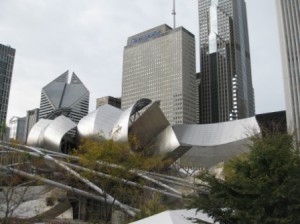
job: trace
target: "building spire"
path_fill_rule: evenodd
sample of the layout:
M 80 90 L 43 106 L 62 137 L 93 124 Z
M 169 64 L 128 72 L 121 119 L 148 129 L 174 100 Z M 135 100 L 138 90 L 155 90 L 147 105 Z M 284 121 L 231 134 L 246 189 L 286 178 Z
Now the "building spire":
M 175 0 L 173 0 L 173 8 L 172 12 L 173 18 L 173 27 L 175 30 L 176 26 L 176 17 L 175 4 Z

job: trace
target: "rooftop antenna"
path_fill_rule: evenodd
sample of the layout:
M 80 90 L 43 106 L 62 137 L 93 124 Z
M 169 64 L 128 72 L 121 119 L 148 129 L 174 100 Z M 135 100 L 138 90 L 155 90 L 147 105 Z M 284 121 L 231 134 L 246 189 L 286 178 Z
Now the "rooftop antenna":
M 175 4 L 175 0 L 173 0 L 173 8 L 172 12 L 173 18 L 173 26 L 174 30 L 176 27 L 176 20 L 175 16 L 176 18 Z

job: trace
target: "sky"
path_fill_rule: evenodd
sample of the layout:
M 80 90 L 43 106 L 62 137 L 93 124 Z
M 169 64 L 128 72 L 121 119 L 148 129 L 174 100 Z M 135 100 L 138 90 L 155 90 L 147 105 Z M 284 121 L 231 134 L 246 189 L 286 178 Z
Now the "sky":
M 0 43 L 15 48 L 16 52 L 9 102 L 7 121 L 14 116 L 24 117 L 27 110 L 39 108 L 41 91 L 43 87 L 67 70 L 71 73 L 75 72 L 90 92 L 90 112 L 96 108 L 96 98 L 110 95 L 116 97 L 121 97 L 122 67 L 123 50 L 128 37 L 165 23 L 172 26 L 173 20 L 171 13 L 173 0 L 41 0 L 0 0 Z M 275 0 L 246 0 L 247 6 L 253 87 L 255 92 L 256 114 L 276 111 L 285 110 L 279 40 Z M 176 25 L 184 27 L 195 35 L 196 39 L 197 67 L 199 73 L 199 42 L 198 5 L 197 0 L 176 0 Z

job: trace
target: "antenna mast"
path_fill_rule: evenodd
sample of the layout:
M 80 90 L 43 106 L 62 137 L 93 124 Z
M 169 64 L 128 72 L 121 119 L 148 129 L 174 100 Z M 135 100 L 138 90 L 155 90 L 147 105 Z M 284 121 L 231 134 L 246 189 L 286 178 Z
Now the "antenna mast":
M 175 4 L 175 0 L 173 0 L 173 8 L 172 12 L 173 18 L 173 26 L 174 30 L 176 27 L 176 20 L 175 16 L 176 18 Z

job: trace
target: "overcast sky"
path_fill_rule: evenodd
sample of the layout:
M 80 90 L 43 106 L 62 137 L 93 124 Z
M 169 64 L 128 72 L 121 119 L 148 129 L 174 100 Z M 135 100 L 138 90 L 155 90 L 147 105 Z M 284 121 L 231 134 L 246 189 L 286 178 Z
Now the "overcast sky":
M 0 43 L 16 48 L 16 55 L 11 88 L 7 121 L 13 116 L 25 116 L 27 110 L 39 107 L 41 90 L 48 83 L 67 70 L 75 72 L 90 91 L 90 111 L 95 110 L 96 98 L 109 95 L 117 97 L 121 97 L 122 65 L 123 50 L 128 37 L 135 34 L 165 23 L 172 26 L 172 0 L 36 0 L 0 0 Z M 253 85 L 255 91 L 256 113 L 261 113 L 281 110 L 285 108 L 284 101 L 282 75 L 279 46 L 275 0 L 246 0 L 247 4 L 249 33 L 251 52 Z M 194 34 L 196 38 L 197 63 L 199 60 L 199 37 L 197 0 L 177 0 L 176 5 L 177 19 L 177 26 L 183 26 Z M 199 62 L 196 68 L 199 72 Z

